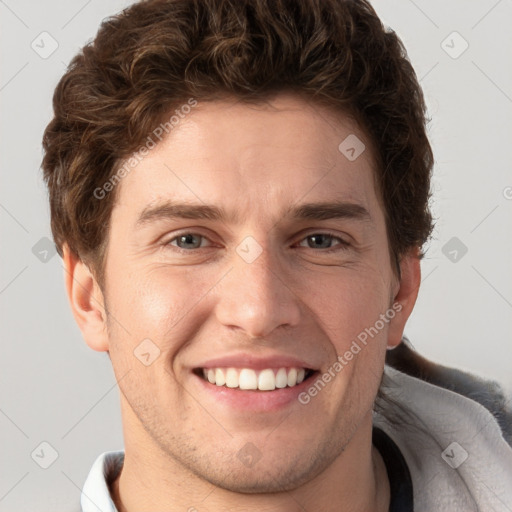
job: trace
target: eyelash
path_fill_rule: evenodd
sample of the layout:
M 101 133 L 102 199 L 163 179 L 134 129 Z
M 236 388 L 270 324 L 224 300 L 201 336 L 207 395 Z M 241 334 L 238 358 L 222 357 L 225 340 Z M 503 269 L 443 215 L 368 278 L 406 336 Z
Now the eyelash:
M 331 232 L 314 232 L 307 235 L 300 240 L 301 243 L 308 238 L 316 235 L 327 236 L 340 242 L 333 247 L 325 249 L 320 248 L 319 251 L 325 254 L 336 252 L 340 250 L 344 250 L 348 248 L 350 244 L 335 234 Z M 171 246 L 176 251 L 182 253 L 190 253 L 201 249 L 201 247 L 192 249 L 184 249 L 170 244 L 175 241 L 179 238 L 186 235 L 193 235 L 205 239 L 210 240 L 206 236 L 199 233 L 189 232 L 191 231 L 187 231 L 179 234 L 175 236 L 171 239 L 161 244 L 165 247 Z M 316 249 L 309 247 L 305 248 L 314 250 Z

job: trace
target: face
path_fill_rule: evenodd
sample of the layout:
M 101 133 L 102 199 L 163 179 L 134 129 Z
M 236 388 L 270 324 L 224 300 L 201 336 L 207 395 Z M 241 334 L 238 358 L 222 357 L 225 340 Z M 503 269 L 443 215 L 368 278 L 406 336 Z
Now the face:
M 354 121 L 284 93 L 265 104 L 250 106 L 231 100 L 200 103 L 119 183 L 118 198 L 113 210 L 106 263 L 104 294 L 107 330 L 95 336 L 87 326 L 82 329 L 92 348 L 109 351 L 121 394 L 125 439 L 163 466 L 167 460 L 216 485 L 239 492 L 267 492 L 290 489 L 322 472 L 342 453 L 362 424 L 370 422 L 372 405 L 380 383 L 387 344 L 398 343 L 413 301 L 401 291 L 391 263 L 382 204 L 376 191 L 370 143 Z M 340 143 L 355 136 L 367 147 L 361 154 L 339 149 Z

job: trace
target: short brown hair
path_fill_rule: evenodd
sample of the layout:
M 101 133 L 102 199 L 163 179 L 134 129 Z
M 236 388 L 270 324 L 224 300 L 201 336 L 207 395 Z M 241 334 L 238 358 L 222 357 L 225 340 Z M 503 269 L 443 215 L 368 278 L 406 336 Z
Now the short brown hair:
M 433 158 L 426 132 L 426 109 L 421 89 L 401 41 L 393 31 L 384 26 L 367 0 L 144 0 L 103 22 L 93 42 L 86 45 L 73 59 L 57 86 L 53 97 L 54 117 L 45 130 L 43 141 L 44 155 L 42 166 L 50 197 L 52 233 L 60 256 L 65 242 L 73 253 L 89 264 L 101 285 L 110 219 L 116 195 L 116 189 L 99 201 L 93 192 L 112 177 L 120 164 L 137 150 L 151 133 L 173 109 L 193 98 L 200 101 L 214 100 L 227 95 L 249 102 L 260 102 L 281 91 L 293 91 L 309 99 L 352 114 L 370 139 L 377 165 L 376 180 L 384 206 L 390 251 L 397 261 L 412 246 L 422 247 L 432 232 L 432 219 L 428 205 Z

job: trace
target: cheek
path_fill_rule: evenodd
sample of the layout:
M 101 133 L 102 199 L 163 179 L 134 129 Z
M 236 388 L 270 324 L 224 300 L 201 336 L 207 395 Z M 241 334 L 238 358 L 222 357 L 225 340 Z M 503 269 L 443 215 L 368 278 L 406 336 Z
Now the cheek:
M 117 277 L 123 284 L 113 291 L 111 301 L 115 306 L 114 317 L 130 332 L 132 341 L 135 345 L 145 338 L 153 340 L 163 351 L 167 348 L 166 344 L 171 340 L 181 339 L 181 335 L 192 317 L 196 323 L 201 310 L 200 304 L 212 287 L 208 280 L 207 276 L 182 268 L 173 269 L 168 266 L 160 265 L 144 269 L 138 269 Z M 124 335 L 122 329 L 119 334 Z
M 351 270 L 343 269 L 337 275 L 327 276 L 321 280 L 317 278 L 313 281 L 304 283 L 303 298 L 307 290 L 316 289 L 315 293 L 309 293 L 310 298 L 304 301 L 309 303 L 309 308 L 316 313 L 318 323 L 325 331 L 328 337 L 337 348 L 344 348 L 363 331 L 373 326 L 380 317 L 389 307 L 389 288 L 381 275 L 370 267 Z
M 385 316 L 389 309 L 389 290 L 373 278 L 350 287 L 347 281 L 343 290 L 338 291 L 336 295 L 337 307 L 336 317 L 332 320 L 333 312 L 322 318 L 324 324 L 330 325 L 329 339 L 335 351 L 335 358 L 331 366 L 332 372 L 335 376 L 334 394 L 342 400 L 351 401 L 356 408 L 366 408 L 370 406 L 379 384 L 385 357 L 391 315 Z

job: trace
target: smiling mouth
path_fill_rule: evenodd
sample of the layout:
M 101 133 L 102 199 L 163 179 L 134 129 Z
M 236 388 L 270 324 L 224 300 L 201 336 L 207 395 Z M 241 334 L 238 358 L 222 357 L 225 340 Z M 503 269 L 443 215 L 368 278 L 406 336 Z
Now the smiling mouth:
M 269 368 L 259 370 L 255 370 L 250 368 L 219 367 L 215 368 L 197 368 L 193 370 L 194 374 L 213 385 L 221 387 L 244 390 L 271 391 L 288 387 L 294 387 L 309 379 L 318 372 L 313 369 L 293 367 Z

